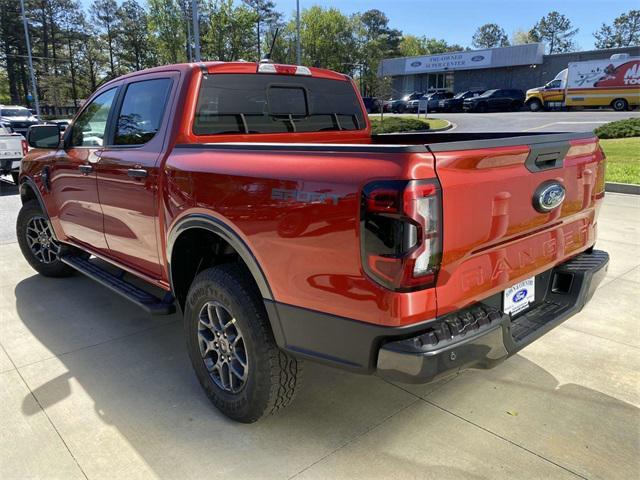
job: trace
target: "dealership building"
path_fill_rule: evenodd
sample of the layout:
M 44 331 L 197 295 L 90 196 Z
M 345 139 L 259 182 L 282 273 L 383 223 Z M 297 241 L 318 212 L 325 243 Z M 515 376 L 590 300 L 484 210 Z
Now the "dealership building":
M 571 62 L 610 58 L 614 54 L 629 54 L 633 56 L 640 56 L 640 47 L 618 48 L 545 55 L 543 43 L 528 44 L 490 49 L 456 52 L 433 55 L 384 59 L 379 68 L 378 75 L 392 78 L 392 96 L 396 98 L 411 92 L 427 92 L 439 90 L 458 92 L 469 90 L 484 90 L 496 88 L 512 88 L 524 90 L 543 85 L 552 79 Z

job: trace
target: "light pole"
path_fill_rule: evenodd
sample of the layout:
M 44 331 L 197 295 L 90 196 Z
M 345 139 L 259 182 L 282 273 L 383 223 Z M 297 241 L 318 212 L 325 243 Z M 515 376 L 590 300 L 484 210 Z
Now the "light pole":
M 194 48 L 194 56 L 195 62 L 201 62 L 200 49 L 199 24 L 198 5 L 196 0 L 192 0 L 192 8 L 193 26 Z
M 39 119 L 40 117 L 40 112 L 39 99 L 36 84 L 34 70 L 33 68 L 32 55 L 28 30 L 28 24 L 25 12 L 24 0 L 20 0 L 21 2 L 21 11 L 23 19 L 23 23 L 24 27 L 26 44 L 28 56 L 28 60 L 30 72 L 32 91 L 33 89 L 33 96 L 36 110 L 36 114 Z
M 299 0 L 296 0 L 296 37 L 297 59 L 297 64 L 301 66 L 301 54 L 300 31 L 300 9 Z

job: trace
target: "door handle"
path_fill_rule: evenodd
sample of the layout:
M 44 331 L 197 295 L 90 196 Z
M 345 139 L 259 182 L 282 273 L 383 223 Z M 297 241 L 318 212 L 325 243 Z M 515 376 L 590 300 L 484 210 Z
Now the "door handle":
M 80 171 L 83 175 L 87 175 L 91 173 L 93 169 L 93 166 L 91 165 L 83 164 L 78 167 Z
M 132 168 L 127 171 L 128 176 L 136 178 L 144 178 L 148 176 L 148 174 L 147 170 L 143 169 Z

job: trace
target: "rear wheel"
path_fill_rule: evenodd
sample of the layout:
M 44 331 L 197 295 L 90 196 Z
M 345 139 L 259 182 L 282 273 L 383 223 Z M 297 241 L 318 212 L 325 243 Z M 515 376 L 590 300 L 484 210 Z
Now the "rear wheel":
M 62 245 L 55 240 L 52 228 L 46 216 L 42 211 L 39 204 L 36 200 L 30 200 L 23 205 L 19 213 L 16 228 L 18 242 L 23 255 L 30 265 L 40 274 L 51 277 L 65 277 L 73 274 L 74 270 L 60 260 L 61 255 L 68 253 L 71 248 Z
M 612 108 L 616 111 L 627 111 L 629 106 L 627 100 L 620 98 L 619 99 L 615 99 L 611 104 Z
M 543 106 L 541 101 L 537 99 L 533 99 L 528 102 L 529 111 L 533 112 L 537 112 L 543 110 Z
M 301 363 L 278 348 L 269 325 L 264 304 L 257 288 L 242 265 L 231 263 L 207 269 L 198 274 L 190 288 L 187 298 L 184 318 L 188 352 L 197 377 L 211 402 L 225 415 L 237 421 L 251 423 L 288 405 L 293 399 L 296 389 L 300 384 Z

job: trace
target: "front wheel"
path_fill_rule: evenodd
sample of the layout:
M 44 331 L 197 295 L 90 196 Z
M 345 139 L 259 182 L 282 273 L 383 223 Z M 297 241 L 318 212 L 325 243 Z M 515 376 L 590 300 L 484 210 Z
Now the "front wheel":
M 66 247 L 57 242 L 54 237 L 52 228 L 47 217 L 42 211 L 39 204 L 36 200 L 30 200 L 23 205 L 18 215 L 16 230 L 18 242 L 23 255 L 30 265 L 40 274 L 50 277 L 65 277 L 73 275 L 74 271 L 71 267 L 63 263 L 60 258 L 71 247 Z
M 278 349 L 272 333 L 262 299 L 246 268 L 236 263 L 229 263 L 207 269 L 198 274 L 190 287 L 185 307 L 184 322 L 188 352 L 197 377 L 209 399 L 222 413 L 234 420 L 245 423 L 251 423 L 290 404 L 300 382 L 301 362 Z
M 627 100 L 621 98 L 619 99 L 615 99 L 611 104 L 612 108 L 616 111 L 627 111 L 629 106 Z
M 533 99 L 528 102 L 529 111 L 533 112 L 537 112 L 543 110 L 543 106 L 541 101 L 537 99 Z

